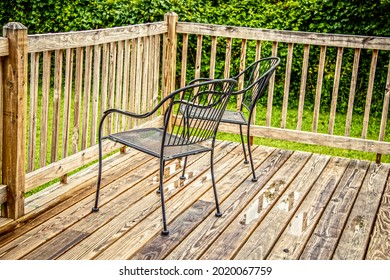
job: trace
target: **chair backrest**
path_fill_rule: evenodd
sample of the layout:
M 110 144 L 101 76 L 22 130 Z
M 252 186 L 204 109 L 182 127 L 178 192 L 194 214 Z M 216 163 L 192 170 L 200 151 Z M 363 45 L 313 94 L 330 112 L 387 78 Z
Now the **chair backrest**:
M 169 132 L 163 142 L 165 146 L 180 146 L 194 144 L 215 138 L 221 118 L 230 98 L 232 92 L 237 81 L 233 79 L 222 79 L 218 80 L 212 80 L 190 85 L 177 90 L 169 95 L 170 102 L 164 117 L 164 126 L 165 132 Z
M 251 112 L 253 108 L 257 101 L 261 98 L 268 83 L 270 78 L 280 63 L 280 58 L 276 57 L 270 57 L 266 58 L 263 58 L 254 62 L 236 76 L 232 78 L 239 81 L 239 85 L 243 81 L 243 89 L 233 92 L 234 95 L 242 94 L 242 99 L 241 110 L 244 106 Z

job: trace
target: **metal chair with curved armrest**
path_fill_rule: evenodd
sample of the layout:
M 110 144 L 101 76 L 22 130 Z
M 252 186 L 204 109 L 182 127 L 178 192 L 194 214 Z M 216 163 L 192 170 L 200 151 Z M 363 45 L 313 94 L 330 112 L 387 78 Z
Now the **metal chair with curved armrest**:
M 222 80 L 212 80 L 200 83 L 189 85 L 175 91 L 166 97 L 153 109 L 149 112 L 144 114 L 137 114 L 117 109 L 110 109 L 104 112 L 99 125 L 99 164 L 96 195 L 95 204 L 92 210 L 95 212 L 99 210 L 98 205 L 102 174 L 102 131 L 103 123 L 107 116 L 113 113 L 123 114 L 123 115 L 134 118 L 146 118 L 150 116 L 165 104 L 166 108 L 164 115 L 164 122 L 162 128 L 147 128 L 133 129 L 122 132 L 114 133 L 104 137 L 111 140 L 146 153 L 160 159 L 159 181 L 159 191 L 161 200 L 163 227 L 162 234 L 168 234 L 164 198 L 163 178 L 165 162 L 170 159 L 185 157 L 205 152 L 210 152 L 211 156 L 210 161 L 211 179 L 214 192 L 216 207 L 216 215 L 221 217 L 215 183 L 213 162 L 215 139 L 219 124 L 226 107 L 229 99 L 236 83 L 235 79 L 224 79 Z M 199 112 L 195 118 L 189 118 L 195 111 Z M 207 141 L 210 145 L 205 145 Z
M 236 76 L 231 78 L 239 82 L 243 81 L 243 89 L 234 91 L 231 95 L 242 95 L 241 102 L 239 109 L 235 111 L 231 110 L 225 110 L 224 114 L 222 115 L 221 122 L 235 124 L 239 125 L 241 142 L 244 154 L 244 161 L 246 164 L 250 162 L 252 173 L 252 181 L 257 181 L 253 162 L 251 149 L 249 141 L 251 120 L 252 120 L 256 103 L 264 95 L 264 91 L 268 83 L 270 78 L 280 63 L 280 58 L 276 57 L 268 57 L 256 61 L 250 65 Z M 246 132 L 249 157 L 250 161 L 248 160 L 244 141 L 242 127 L 244 124 L 247 128 Z M 200 78 L 190 82 L 189 84 L 194 84 L 198 82 L 203 82 L 209 80 L 208 78 Z M 188 117 L 195 117 L 201 110 L 197 111 L 192 111 L 193 115 Z M 183 170 L 183 175 L 185 170 L 186 158 Z

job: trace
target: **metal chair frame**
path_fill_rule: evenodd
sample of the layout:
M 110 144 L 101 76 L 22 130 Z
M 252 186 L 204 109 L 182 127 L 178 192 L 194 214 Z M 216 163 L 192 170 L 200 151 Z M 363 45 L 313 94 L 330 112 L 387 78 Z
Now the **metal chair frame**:
M 214 153 L 215 139 L 220 121 L 232 92 L 237 81 L 233 79 L 222 79 L 220 80 L 211 80 L 186 86 L 173 92 L 161 100 L 159 104 L 149 112 L 142 114 L 137 114 L 118 109 L 110 109 L 105 111 L 100 121 L 98 138 L 99 146 L 99 159 L 98 174 L 95 204 L 92 210 L 95 212 L 99 211 L 99 197 L 102 175 L 102 139 L 109 139 L 153 156 L 160 159 L 159 182 L 159 186 L 158 193 L 160 194 L 163 226 L 162 234 L 166 236 L 169 232 L 167 226 L 163 183 L 165 162 L 172 159 L 185 157 L 185 164 L 188 156 L 210 151 L 210 167 L 212 183 L 216 206 L 216 216 L 221 216 L 215 182 L 213 161 Z M 110 114 L 117 113 L 133 118 L 140 119 L 150 117 L 160 108 L 168 102 L 167 108 L 164 114 L 163 128 L 142 128 L 111 134 L 103 137 L 103 124 L 105 120 Z M 203 110 L 196 118 L 190 118 L 194 111 Z M 203 144 L 211 139 L 211 143 L 210 147 Z M 183 168 L 183 174 L 180 178 L 184 178 L 185 167 Z M 186 109 L 182 110 L 184 105 Z M 177 112 L 177 115 L 171 114 Z
M 280 58 L 276 57 L 267 57 L 256 61 L 232 78 L 237 81 L 243 80 L 243 89 L 234 91 L 231 95 L 242 95 L 241 103 L 238 111 L 225 110 L 224 114 L 221 119 L 221 123 L 230 123 L 239 125 L 240 137 L 244 155 L 244 163 L 248 164 L 250 161 L 252 173 L 252 181 L 257 181 L 258 179 L 255 172 L 253 161 L 250 140 L 250 128 L 256 103 L 264 94 L 265 89 L 272 75 L 280 63 Z M 244 124 L 247 128 L 246 132 L 249 158 L 248 162 L 243 133 L 243 126 Z M 205 78 L 200 78 L 192 81 L 189 84 L 206 81 L 211 79 Z M 248 118 L 245 117 L 244 112 L 245 110 L 249 114 Z M 183 170 L 185 169 L 186 160 L 185 162 Z

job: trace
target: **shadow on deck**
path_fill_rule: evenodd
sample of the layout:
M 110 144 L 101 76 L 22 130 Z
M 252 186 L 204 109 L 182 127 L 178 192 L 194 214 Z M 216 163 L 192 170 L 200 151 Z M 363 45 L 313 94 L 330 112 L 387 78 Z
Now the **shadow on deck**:
M 241 147 L 237 143 L 219 142 L 216 149 L 215 168 L 218 192 L 223 216 L 219 218 L 214 217 L 215 207 L 211 186 L 208 154 L 189 158 L 187 181 L 180 180 L 181 160 L 175 160 L 169 163 L 165 171 L 166 205 L 170 232 L 169 236 L 161 236 L 161 212 L 159 195 L 155 192 L 158 187 L 158 160 L 132 150 L 105 159 L 100 209 L 99 213 L 90 213 L 93 205 L 96 177 L 96 165 L 75 175 L 66 186 L 50 188 L 45 192 L 26 200 L 26 210 L 32 212 L 39 205 L 43 205 L 58 196 L 62 198 L 55 207 L 48 209 L 12 231 L 0 236 L 0 259 L 386 259 L 390 259 L 389 223 L 390 184 L 388 180 L 390 165 L 373 163 L 304 152 L 295 152 L 259 146 L 254 149 L 255 164 L 259 178 L 258 182 L 251 182 L 250 166 L 244 164 Z M 73 192 L 64 192 L 73 187 Z

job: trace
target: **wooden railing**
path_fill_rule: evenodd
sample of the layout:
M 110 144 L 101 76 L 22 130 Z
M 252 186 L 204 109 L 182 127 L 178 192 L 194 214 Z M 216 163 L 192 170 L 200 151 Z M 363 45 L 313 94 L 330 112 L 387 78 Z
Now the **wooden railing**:
M 217 53 L 225 53 L 225 61 L 218 73 L 223 73 L 223 77 L 229 77 L 233 61 L 239 61 L 239 66 L 234 75 L 243 69 L 253 61 L 265 56 L 281 56 L 282 63 L 271 80 L 268 89 L 266 110 L 262 112 L 265 118 L 261 124 L 261 116 L 252 130 L 253 136 L 340 148 L 377 153 L 380 161 L 380 154 L 390 154 L 390 143 L 385 139 L 388 113 L 390 82 L 390 71 L 389 62 L 390 38 L 311 33 L 235 27 L 179 22 L 177 26 L 177 34 L 181 34 L 181 59 L 180 76 L 180 85 L 184 85 L 189 80 L 203 76 L 215 78 Z M 358 81 L 365 77 L 359 77 L 359 65 L 363 59 L 361 52 L 365 52 L 365 59 L 371 54 L 370 68 L 366 92 L 363 120 L 359 123 L 354 107 L 356 88 Z M 349 71 L 350 81 L 348 104 L 343 131 L 337 135 L 335 129 L 335 121 L 337 114 L 340 79 L 346 79 L 344 73 Z M 368 135 L 370 124 L 371 103 L 374 95 L 382 100 L 382 116 L 377 135 Z M 325 72 L 331 72 L 334 77 L 330 103 L 326 104 L 321 98 Z M 387 69 L 387 82 L 378 85 L 381 81 L 375 81 L 379 52 L 386 60 L 385 65 Z M 306 116 L 304 116 L 305 100 L 310 93 L 314 103 L 312 112 L 310 129 L 303 130 L 303 126 Z M 308 84 L 308 70 L 310 61 L 319 61 L 313 68 L 317 68 L 316 73 L 317 79 L 315 89 L 311 92 L 307 92 Z M 192 38 L 192 44 L 197 44 L 193 71 L 188 75 L 187 71 L 189 44 Z M 330 107 L 327 125 L 321 132 L 319 127 L 321 106 Z M 341 74 L 343 54 L 353 54 L 353 67 Z M 284 101 L 277 109 L 282 111 L 278 121 L 273 121 L 275 105 L 273 101 L 276 94 Z M 355 125 L 361 125 L 361 133 L 360 137 L 350 135 L 351 127 L 356 119 Z M 300 79 L 300 91 L 293 93 L 289 90 L 292 79 L 296 80 Z M 292 66 L 295 59 L 301 61 L 301 73 L 292 74 Z M 237 133 L 237 127 L 230 125 L 221 125 L 221 130 L 228 132 Z M 289 108 L 289 101 L 292 95 L 299 100 L 299 105 L 294 108 Z M 297 119 L 287 121 L 291 109 L 297 111 Z M 232 40 L 241 47 L 233 54 Z M 336 55 L 328 58 L 326 52 L 333 49 Z M 276 83 L 278 88 L 283 90 L 275 91 Z M 381 91 L 373 91 L 379 87 Z M 296 54 L 295 49 L 301 50 Z M 205 66 L 203 60 L 208 61 Z M 207 44 L 208 50 L 203 46 Z
M 384 54 L 387 59 L 390 48 L 390 38 L 321 34 L 222 26 L 180 22 L 176 14 L 168 13 L 162 22 L 99 30 L 56 34 L 26 35 L 26 54 L 15 61 L 20 64 L 28 62 L 21 83 L 25 88 L 21 87 L 15 92 L 12 87 L 15 78 L 5 73 L 14 55 L 12 38 L 0 38 L 0 54 L 3 58 L 0 62 L 0 96 L 12 94 L 23 97 L 28 106 L 23 111 L 22 120 L 11 133 L 1 125 L 7 123 L 14 125 L 11 114 L 4 110 L 0 121 L 0 153 L 4 170 L 17 170 L 10 175 L 2 174 L 4 185 L 0 185 L 0 205 L 6 203 L 2 208 L 2 215 L 15 219 L 23 216 L 24 193 L 54 180 L 66 183 L 69 173 L 92 162 L 97 159 L 97 127 L 102 111 L 110 107 L 121 108 L 139 113 L 148 111 L 164 96 L 176 88 L 183 86 L 194 78 L 203 77 L 219 78 L 232 76 L 260 57 L 273 55 L 282 57 L 282 63 L 270 82 L 264 111 L 259 111 L 252 131 L 254 136 L 384 154 L 390 154 L 390 144 L 386 140 L 390 79 L 388 74 L 386 83 L 378 86 L 375 78 L 378 56 Z M 359 66 L 369 53 L 371 59 L 365 99 L 365 107 L 363 117 L 357 125 L 361 125 L 361 136 L 351 135 L 351 128 L 354 124 L 354 108 L 356 87 L 359 82 Z M 350 74 L 348 106 L 342 134 L 336 128 L 335 121 L 340 115 L 337 110 L 340 82 L 343 78 L 343 54 L 353 52 L 354 61 Z M 369 133 L 372 98 L 379 94 L 382 100 L 381 119 L 377 136 L 373 136 Z M 106 132 L 142 125 L 114 116 L 107 123 Z M 333 84 L 330 104 L 324 104 L 322 97 L 324 77 L 328 72 L 332 69 Z M 17 166 L 12 166 L 6 154 L 16 150 L 25 154 L 17 162 Z M 326 105 L 330 108 L 325 131 L 320 124 L 325 121 L 320 118 L 321 107 Z M 308 129 L 305 101 L 308 97 L 313 99 L 313 106 Z M 160 125 L 162 112 L 147 120 L 150 125 Z M 104 142 L 104 154 L 121 147 L 109 142 Z M 221 130 L 231 133 L 238 133 L 237 126 L 222 125 Z M 302 62 L 299 74 L 292 66 L 297 59 Z M 299 92 L 290 90 L 291 83 L 300 83 Z M 288 106 L 293 97 L 299 99 L 298 107 Z M 335 49 L 336 56 L 326 56 L 329 49 Z M 309 90 L 309 84 L 315 77 L 315 89 Z M 290 112 L 296 110 L 296 120 L 291 120 Z M 283 101 L 279 106 L 274 105 L 276 97 Z M 9 143 L 14 132 L 18 141 Z M 280 118 L 274 114 L 281 110 Z M 373 90 L 382 87 L 381 93 Z M 0 98 L 0 106 L 4 100 Z M 19 173 L 23 166 L 23 174 Z

